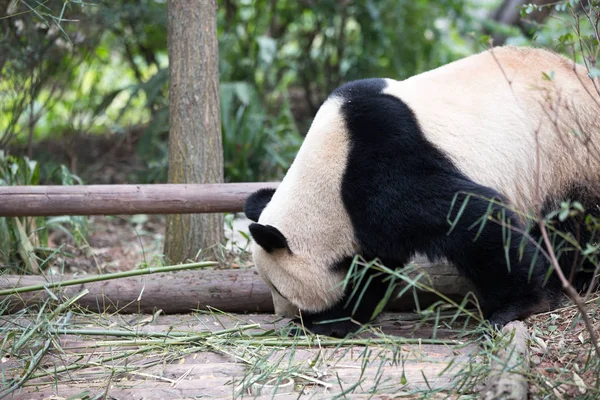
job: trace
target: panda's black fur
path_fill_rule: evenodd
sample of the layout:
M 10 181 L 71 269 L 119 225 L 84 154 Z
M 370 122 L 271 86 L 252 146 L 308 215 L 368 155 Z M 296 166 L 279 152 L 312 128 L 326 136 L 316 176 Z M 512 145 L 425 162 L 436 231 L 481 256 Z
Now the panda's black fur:
M 426 138 L 411 108 L 397 97 L 382 93 L 387 83 L 382 79 L 368 79 L 347 83 L 330 95 L 342 99 L 341 109 L 349 138 L 349 152 L 341 184 L 341 196 L 362 255 L 367 260 L 378 258 L 389 268 L 403 267 L 416 253 L 426 254 L 431 260 L 446 258 L 475 284 L 485 316 L 493 326 L 502 326 L 512 320 L 556 306 L 561 294 L 559 280 L 549 272 L 549 265 L 531 240 L 519 232 L 529 232 L 537 241 L 540 231 L 524 226 L 521 219 L 501 203 L 510 205 L 510 201 L 494 189 L 478 184 L 463 174 L 446 155 Z M 387 284 L 376 275 L 358 305 L 349 296 L 353 288 L 348 286 L 345 296 L 333 307 L 318 313 L 302 312 L 302 323 L 315 333 L 341 336 L 357 326 L 349 321 L 319 323 L 349 317 L 363 324 L 371 319 L 373 311 L 385 293 Z M 250 228 L 257 243 L 267 250 L 285 246 L 279 237 L 267 227 L 254 223 Z M 566 190 L 563 198 L 581 201 L 586 209 L 597 211 L 596 205 L 600 202 L 592 189 L 582 186 Z M 273 191 L 261 191 L 249 197 L 246 206 L 246 215 L 255 222 L 272 195 Z M 589 242 L 594 240 L 595 233 L 582 228 L 582 221 L 568 220 L 560 222 L 556 219 L 555 226 Z M 573 251 L 562 254 L 561 263 L 568 272 L 575 264 L 581 263 Z M 333 264 L 332 268 L 347 270 L 352 262 L 352 257 L 344 257 Z M 483 215 L 501 219 L 505 225 L 491 221 L 482 222 Z M 556 201 L 547 204 L 544 211 L 554 210 Z
M 557 216 L 550 216 L 557 213 L 557 208 L 553 201 L 547 201 L 541 208 L 541 215 L 545 217 L 551 243 L 562 270 L 575 289 L 580 292 L 585 290 L 597 288 L 594 275 L 597 267 L 597 262 L 589 259 L 584 259 L 581 251 L 575 248 L 560 235 L 565 234 L 569 235 L 585 248 L 586 244 L 597 244 L 600 239 L 600 235 L 593 223 L 589 224 L 585 221 L 589 216 L 596 220 L 600 220 L 600 198 L 596 189 L 579 185 L 573 185 L 565 190 L 561 197 L 566 201 L 578 201 L 584 208 L 586 212 L 574 215 L 561 221 Z M 529 231 L 531 236 L 541 244 L 541 233 L 538 225 L 534 225 Z M 595 286 L 590 288 L 590 284 Z

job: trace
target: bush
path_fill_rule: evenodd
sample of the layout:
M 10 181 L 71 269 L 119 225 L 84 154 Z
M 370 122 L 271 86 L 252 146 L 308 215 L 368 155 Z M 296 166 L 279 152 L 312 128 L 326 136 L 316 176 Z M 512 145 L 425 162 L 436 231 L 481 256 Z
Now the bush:
M 58 254 L 56 250 L 48 248 L 48 229 L 61 229 L 68 233 L 77 245 L 82 245 L 87 236 L 87 217 L 78 216 L 49 218 L 41 217 L 0 217 L 0 263 L 4 268 L 23 273 L 38 273 L 48 266 L 52 255 Z M 40 181 L 40 169 L 38 163 L 26 157 L 17 157 L 8 155 L 0 149 L 0 186 L 19 185 L 38 185 Z M 76 182 L 80 183 L 79 178 L 71 174 L 66 167 L 62 166 L 57 172 L 63 184 L 70 185 Z

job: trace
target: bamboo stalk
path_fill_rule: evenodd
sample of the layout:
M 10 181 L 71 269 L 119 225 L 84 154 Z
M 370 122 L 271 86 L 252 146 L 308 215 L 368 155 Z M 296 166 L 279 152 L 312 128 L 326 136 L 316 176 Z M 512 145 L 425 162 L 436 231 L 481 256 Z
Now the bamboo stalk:
M 74 329 L 64 328 L 50 329 L 49 333 L 53 334 L 66 335 L 97 336 L 133 337 L 134 338 L 142 337 L 171 338 L 182 338 L 186 340 L 195 340 L 200 339 L 208 335 L 214 336 L 225 335 L 231 333 L 242 332 L 249 329 L 260 328 L 260 324 L 250 324 L 216 331 L 207 331 L 202 334 L 191 335 L 189 332 L 156 332 L 113 330 L 85 329 Z M 5 330 L 0 329 L 0 333 Z
M 456 345 L 464 344 L 464 342 L 457 340 L 434 339 L 420 338 L 404 338 L 400 337 L 388 338 L 345 339 L 333 339 L 328 337 L 324 339 L 318 336 L 310 336 L 305 340 L 290 338 L 273 337 L 270 341 L 269 338 L 262 338 L 259 340 L 248 340 L 244 339 L 236 340 L 236 343 L 245 346 L 258 346 L 303 347 L 322 346 L 326 347 L 337 346 L 359 346 L 393 344 L 397 345 L 401 344 Z
M 169 338 L 190 337 L 190 332 L 158 332 L 136 331 L 112 330 L 84 329 L 56 328 L 58 329 L 50 329 L 48 333 L 62 335 L 100 336 L 130 337 Z M 6 331 L 0 328 L 0 332 Z M 10 331 L 15 329 L 6 329 Z
M 0 290 L 0 296 L 4 296 L 61 287 L 77 285 L 96 282 L 136 276 L 185 270 L 207 267 L 217 265 L 217 262 L 201 262 L 197 263 L 183 264 L 161 267 L 151 267 L 140 269 L 100 275 L 91 276 L 63 281 L 54 282 L 50 282 L 34 285 Z
M 147 347 L 126 351 L 122 353 L 118 354 L 111 354 L 110 356 L 104 357 L 97 361 L 94 366 L 103 364 L 107 362 L 127 358 L 134 355 L 146 353 L 157 349 L 161 349 L 161 346 L 147 346 Z M 91 364 L 83 364 L 73 363 L 73 364 L 62 366 L 56 367 L 51 370 L 51 374 L 55 375 L 59 373 L 75 370 L 87 368 L 93 365 Z M 32 379 L 48 376 L 49 373 L 43 372 L 41 373 L 34 374 L 29 377 Z

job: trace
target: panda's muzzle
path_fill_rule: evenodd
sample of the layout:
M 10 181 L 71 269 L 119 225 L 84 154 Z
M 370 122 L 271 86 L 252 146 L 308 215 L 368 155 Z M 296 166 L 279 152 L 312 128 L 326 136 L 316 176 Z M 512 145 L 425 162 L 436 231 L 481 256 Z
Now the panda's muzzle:
M 283 317 L 290 318 L 294 318 L 298 317 L 299 313 L 299 308 L 292 303 L 285 297 L 281 293 L 270 281 L 265 281 L 271 290 L 275 314 Z
M 285 300 L 289 302 L 289 300 L 284 296 L 281 293 L 273 283 L 269 281 L 268 284 L 269 287 L 278 295 Z

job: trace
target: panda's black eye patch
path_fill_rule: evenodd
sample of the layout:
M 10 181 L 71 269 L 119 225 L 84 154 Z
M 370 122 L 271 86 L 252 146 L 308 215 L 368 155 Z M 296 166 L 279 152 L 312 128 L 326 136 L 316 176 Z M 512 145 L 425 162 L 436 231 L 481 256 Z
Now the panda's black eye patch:
M 262 247 L 266 251 L 270 253 L 277 249 L 289 249 L 286 237 L 276 228 L 269 225 L 263 225 L 256 223 L 252 223 L 249 227 L 250 232 L 256 243 Z

